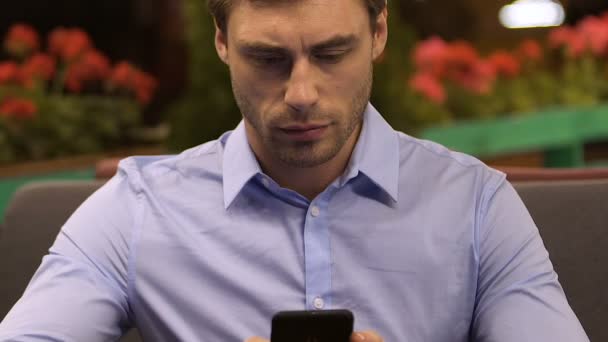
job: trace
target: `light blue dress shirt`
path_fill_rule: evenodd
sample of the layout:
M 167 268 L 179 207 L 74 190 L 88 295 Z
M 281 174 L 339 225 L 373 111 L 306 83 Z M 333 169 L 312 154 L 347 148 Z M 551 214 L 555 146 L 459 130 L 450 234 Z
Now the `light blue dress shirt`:
M 269 336 L 271 317 L 279 310 L 348 308 L 354 312 L 357 330 L 376 329 L 387 342 L 530 341 L 572 342 L 589 341 L 567 302 L 534 223 L 506 177 L 473 158 L 394 131 L 370 104 L 365 113 L 362 132 L 345 173 L 312 201 L 290 190 L 284 189 L 263 173 L 247 141 L 243 123 L 221 138 L 174 156 L 134 157 L 122 161 L 117 175 L 86 201 L 66 223 L 23 296 L 0 325 L 0 341 L 110 341 L 135 324 L 146 341 L 240 342 L 254 335 Z

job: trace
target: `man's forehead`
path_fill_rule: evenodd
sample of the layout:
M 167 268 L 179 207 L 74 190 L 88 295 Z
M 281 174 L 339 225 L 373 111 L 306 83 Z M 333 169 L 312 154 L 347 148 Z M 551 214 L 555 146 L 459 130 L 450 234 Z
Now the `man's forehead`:
M 248 5 L 260 8 L 265 7 L 275 7 L 283 5 L 316 5 L 326 3 L 334 3 L 343 0 L 234 0 L 232 4 L 233 6 L 244 5 Z M 349 5 L 359 5 L 364 4 L 364 0 L 344 0 L 345 3 Z
M 369 16 L 366 8 L 362 4 L 362 0 L 298 0 L 264 1 L 265 5 L 257 5 L 251 0 L 240 0 L 237 5 L 232 7 L 230 14 L 231 19 L 229 22 L 242 26 L 240 24 L 262 26 L 295 24 L 313 26 L 332 25 L 336 26 L 353 25 L 361 25 L 362 21 L 369 21 Z
M 229 30 L 232 39 L 239 44 L 251 42 L 260 42 L 265 44 L 282 46 L 292 44 L 297 42 L 309 47 L 321 44 L 344 43 L 351 42 L 364 33 L 366 26 L 362 23 L 367 23 L 367 13 L 361 8 L 358 14 L 352 8 L 348 9 L 350 3 L 361 0 L 302 0 L 301 6 L 279 5 L 275 7 L 251 8 L 246 6 L 234 9 L 229 25 Z M 246 3 L 251 0 L 241 0 Z M 291 2 L 300 3 L 296 0 Z

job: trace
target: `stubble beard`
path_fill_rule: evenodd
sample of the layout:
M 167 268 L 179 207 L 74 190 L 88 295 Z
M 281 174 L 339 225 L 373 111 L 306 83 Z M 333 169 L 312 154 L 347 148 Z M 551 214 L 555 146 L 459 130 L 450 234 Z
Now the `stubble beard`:
M 312 168 L 323 164 L 331 160 L 339 153 L 353 133 L 362 123 L 365 110 L 371 96 L 373 77 L 373 65 L 371 63 L 366 77 L 357 91 L 351 102 L 350 115 L 345 118 L 337 117 L 333 115 L 319 112 L 309 113 L 297 113 L 292 111 L 268 116 L 261 116 L 249 100 L 240 90 L 239 84 L 231 76 L 232 88 L 236 102 L 244 118 L 252 127 L 260 139 L 264 149 L 274 158 L 289 167 L 300 168 Z M 261 117 L 273 117 L 272 123 L 281 122 L 288 123 L 302 121 L 302 115 L 309 121 L 316 120 L 330 120 L 335 124 L 327 128 L 334 129 L 335 134 L 329 135 L 320 141 L 304 142 L 287 142 L 273 135 L 268 128 L 268 123 L 262 122 Z

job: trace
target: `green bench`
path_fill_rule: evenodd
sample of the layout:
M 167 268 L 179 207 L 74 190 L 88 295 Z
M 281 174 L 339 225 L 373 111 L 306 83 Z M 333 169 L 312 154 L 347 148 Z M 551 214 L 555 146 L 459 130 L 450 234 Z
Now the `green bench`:
M 495 119 L 456 123 L 448 126 L 437 126 L 424 130 L 421 135 L 422 138 L 437 142 L 453 150 L 473 155 L 482 158 L 536 151 L 543 151 L 546 167 L 579 167 L 584 166 L 584 147 L 585 143 L 601 141 L 608 141 L 608 105 L 587 108 L 560 108 L 547 110 L 539 112 Z
M 51 180 L 91 180 L 95 179 L 95 170 L 91 168 L 83 169 L 51 172 L 42 174 L 24 176 L 8 177 L 0 178 L 0 222 L 3 221 L 5 210 L 14 193 L 22 186 L 31 182 Z

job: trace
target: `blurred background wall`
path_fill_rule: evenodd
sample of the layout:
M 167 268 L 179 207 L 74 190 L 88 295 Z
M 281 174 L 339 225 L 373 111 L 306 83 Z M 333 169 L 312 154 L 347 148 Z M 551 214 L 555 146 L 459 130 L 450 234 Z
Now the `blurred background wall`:
M 162 131 L 159 143 L 174 152 L 217 137 L 224 131 L 233 128 L 240 116 L 232 98 L 226 67 L 219 62 L 213 47 L 213 27 L 203 0 L 107 0 L 100 2 L 84 2 L 80 0 L 23 0 L 6 2 L 0 15 L 0 32 L 7 32 L 14 23 L 27 23 L 44 36 L 59 26 L 82 28 L 89 33 L 97 48 L 105 53 L 112 60 L 129 60 L 154 76 L 159 84 L 151 103 L 141 109 L 142 115 L 141 126 L 151 128 L 165 125 L 171 129 Z M 423 103 L 410 92 L 404 95 L 408 80 L 415 71 L 411 56 L 418 43 L 435 36 L 449 42 L 465 40 L 482 54 L 488 54 L 497 49 L 513 49 L 525 39 L 545 40 L 551 28 L 506 29 L 497 18 L 502 7 L 515 2 L 510 0 L 400 0 L 388 2 L 391 9 L 391 34 L 386 56 L 376 65 L 376 79 L 373 101 L 395 127 L 415 135 L 424 128 L 446 120 L 447 111 L 430 103 Z M 589 15 L 598 15 L 608 9 L 608 2 L 600 0 L 561 0 L 566 14 L 564 25 L 573 25 Z M 476 102 L 477 98 L 472 97 L 470 102 Z

